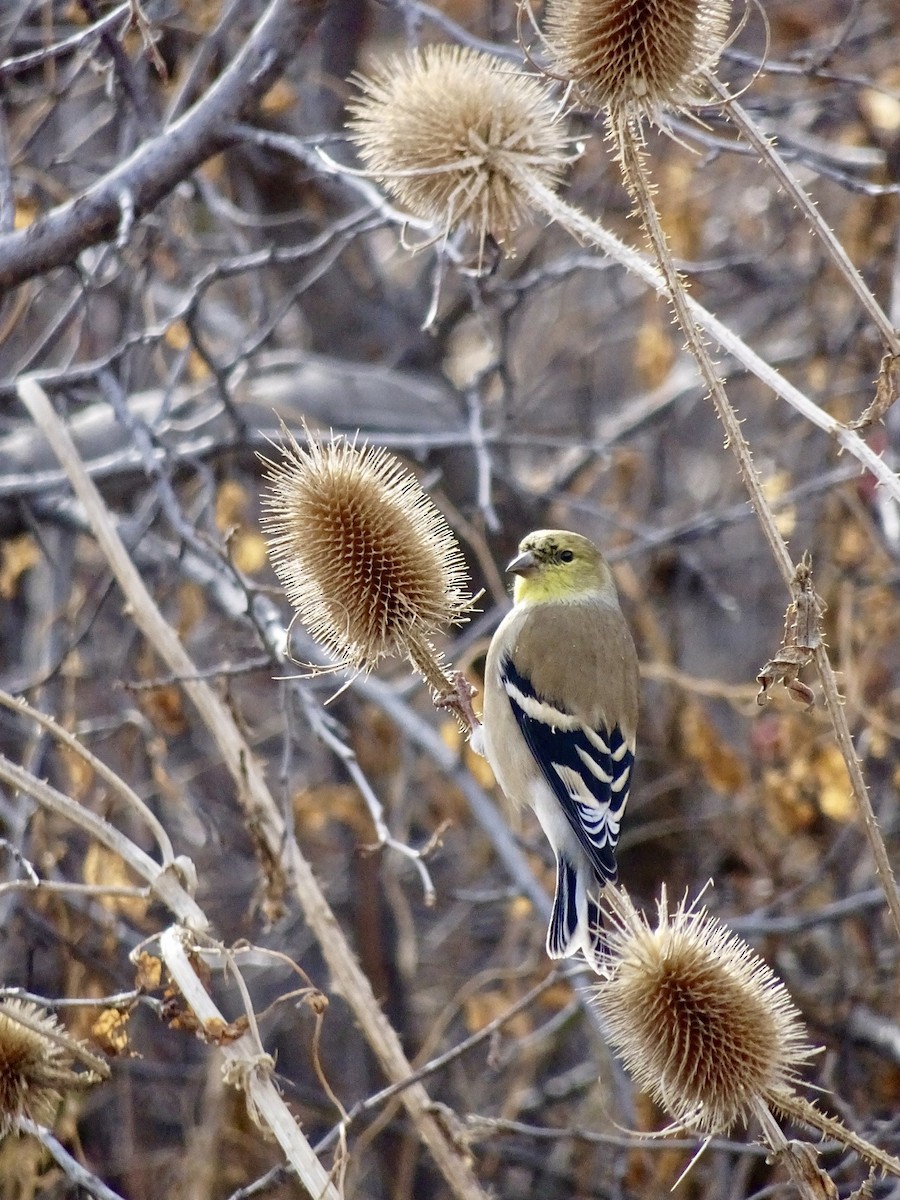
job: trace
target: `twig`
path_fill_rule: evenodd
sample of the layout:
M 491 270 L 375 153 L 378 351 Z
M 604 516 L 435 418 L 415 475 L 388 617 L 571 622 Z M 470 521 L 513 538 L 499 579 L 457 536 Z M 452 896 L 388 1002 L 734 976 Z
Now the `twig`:
M 884 460 L 853 431 L 826 412 L 786 379 L 759 355 L 732 330 L 687 294 L 685 303 L 696 322 L 726 351 L 802 416 L 833 438 L 884 486 L 894 499 L 900 503 L 900 479 Z M 641 254 L 623 242 L 598 222 L 567 203 L 549 188 L 524 174 L 519 181 L 530 193 L 537 206 L 571 233 L 600 249 L 659 293 L 668 294 L 664 276 Z
M 326 0 L 271 0 L 239 54 L 204 96 L 178 121 L 156 137 L 142 144 L 131 156 L 82 193 L 39 218 L 28 229 L 0 235 L 0 292 L 5 292 L 28 279 L 72 262 L 88 247 L 115 237 L 122 221 L 121 194 L 129 195 L 137 219 L 153 209 L 165 196 L 202 163 L 235 141 L 234 122 L 267 90 L 285 61 L 314 29 L 324 10 Z
M 895 498 L 900 499 L 900 479 L 860 438 L 791 387 L 739 339 L 686 294 L 669 257 L 670 277 L 665 278 L 666 262 L 663 258 L 661 272 L 597 223 L 561 200 L 551 189 L 523 173 L 518 180 L 545 212 L 569 231 L 607 251 L 661 293 L 669 296 L 712 396 L 725 430 L 727 442 L 735 455 L 762 530 L 787 590 L 791 587 L 795 569 L 760 482 L 738 420 L 729 403 L 703 343 L 696 330 L 698 324 L 763 380 L 822 428 L 826 428 L 885 484 Z M 826 649 L 820 645 L 815 656 L 828 710 L 849 775 L 854 796 L 896 931 L 900 937 L 900 896 L 856 752 L 835 677 Z M 652 200 L 648 197 L 641 210 L 655 248 L 668 253 Z M 632 161 L 633 170 L 641 165 Z
M 0 778 L 12 787 L 32 797 L 37 803 L 69 821 L 121 857 L 138 875 L 146 880 L 154 892 L 180 920 L 193 928 L 201 930 L 208 928 L 209 923 L 205 915 L 180 882 L 175 861 L 164 869 L 128 838 L 103 818 L 85 808 L 4 756 L 0 754 Z
M 260 1117 L 274 1134 L 304 1187 L 315 1200 L 341 1200 L 340 1195 L 275 1087 L 272 1078 L 274 1063 L 250 1031 L 234 1041 L 220 1045 L 225 1064 L 227 1080 L 246 1091 L 249 1112 Z M 191 946 L 185 931 L 178 927 L 169 927 L 159 937 L 160 954 L 182 995 L 208 1034 L 208 1040 L 216 1043 L 216 1032 L 228 1024 L 196 974 L 188 955 Z
M 20 1117 L 16 1126 L 20 1132 L 30 1135 L 40 1142 L 53 1158 L 73 1185 L 99 1200 L 123 1200 L 122 1196 L 109 1187 L 83 1166 L 67 1151 L 50 1130 L 26 1118 Z
M 312 728 L 323 743 L 328 746 L 344 766 L 363 798 L 374 825 L 379 846 L 395 851 L 412 862 L 420 877 L 426 906 L 433 906 L 436 897 L 435 888 L 425 861 L 425 851 L 415 849 L 392 836 L 385 819 L 383 807 L 361 767 L 354 751 L 334 731 L 332 724 L 318 706 L 309 702 L 306 693 L 300 688 L 296 692 L 304 706 L 304 710 Z M 430 839 L 427 850 L 433 849 Z
M 397 1082 L 357 1103 L 346 1115 L 345 1120 L 325 1137 L 316 1148 L 320 1150 L 333 1143 L 341 1126 L 349 1126 L 358 1116 L 382 1106 L 400 1094 L 404 1089 L 441 1069 L 475 1047 L 498 1031 L 517 1014 L 527 1008 L 538 998 L 558 983 L 559 972 L 552 972 L 500 1015 L 444 1053 L 433 1058 L 414 1070 L 407 1080 Z
M 74 736 L 51 717 L 34 708 L 23 698 L 17 698 L 0 689 L 0 705 L 14 712 L 22 713 L 50 732 L 54 738 L 76 754 L 94 772 L 132 809 L 151 831 L 160 850 L 164 869 L 168 867 L 175 861 L 175 853 L 167 832 L 143 800 L 113 771 L 101 760 L 94 755 Z
M 102 36 L 104 32 L 116 25 L 123 16 L 127 16 L 130 6 L 126 0 L 93 24 L 62 40 L 53 44 L 17 57 L 0 62 L 0 82 L 7 76 L 28 72 L 53 58 L 59 57 L 80 48 L 93 39 Z
M 119 537 L 110 514 L 97 489 L 85 471 L 71 438 L 40 387 L 31 378 L 20 381 L 19 396 L 47 437 L 85 509 L 98 542 L 129 603 L 135 623 L 172 672 L 185 676 L 184 688 L 214 740 L 236 787 L 237 796 L 249 822 L 273 863 L 285 861 L 290 885 L 331 971 L 337 988 L 347 1001 L 391 1082 L 406 1079 L 411 1069 L 396 1032 L 385 1017 L 309 865 L 295 840 L 287 835 L 282 814 L 267 785 L 261 767 L 246 742 L 230 709 L 204 681 L 189 679 L 197 670 L 178 638 L 160 612 Z M 421 1083 L 406 1089 L 402 1098 L 417 1132 L 428 1147 L 453 1194 L 461 1200 L 483 1200 L 485 1195 L 465 1158 L 430 1111 L 430 1099 Z
M 704 72 L 703 78 L 720 99 L 737 127 L 772 171 L 785 191 L 798 207 L 830 256 L 835 266 L 854 292 L 893 355 L 900 354 L 900 337 L 839 241 L 775 147 L 774 140 L 762 133 L 750 116 L 712 72 Z

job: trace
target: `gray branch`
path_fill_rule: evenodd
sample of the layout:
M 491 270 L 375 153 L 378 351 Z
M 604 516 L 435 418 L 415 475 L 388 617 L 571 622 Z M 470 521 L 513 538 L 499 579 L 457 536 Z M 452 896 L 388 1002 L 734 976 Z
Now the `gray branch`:
M 123 213 L 139 220 L 205 161 L 235 142 L 235 123 L 264 95 L 286 62 L 315 27 L 324 10 L 326 0 L 272 0 L 232 64 L 186 114 L 159 135 L 145 142 L 126 160 L 78 196 L 53 209 L 24 230 L 0 235 L 0 293 L 56 268 L 73 263 L 86 248 L 115 238 L 123 227 Z

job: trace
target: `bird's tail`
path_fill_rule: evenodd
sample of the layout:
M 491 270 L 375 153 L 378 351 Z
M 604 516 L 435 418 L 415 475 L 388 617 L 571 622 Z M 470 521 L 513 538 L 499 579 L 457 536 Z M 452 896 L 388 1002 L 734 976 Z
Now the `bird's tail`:
M 557 873 L 556 892 L 547 937 L 547 954 L 554 959 L 569 957 L 581 950 L 589 965 L 605 975 L 607 968 L 608 951 L 603 931 L 602 911 L 588 889 L 588 882 L 595 884 L 594 873 L 587 863 L 581 866 L 573 864 L 564 854 L 557 857 Z

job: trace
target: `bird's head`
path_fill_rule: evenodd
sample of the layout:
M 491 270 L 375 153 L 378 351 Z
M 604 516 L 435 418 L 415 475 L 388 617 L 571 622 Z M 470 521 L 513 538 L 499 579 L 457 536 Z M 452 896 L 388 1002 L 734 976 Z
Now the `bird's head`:
M 591 541 L 581 535 L 561 530 L 538 530 L 527 535 L 519 545 L 519 554 L 507 565 L 507 571 L 515 575 L 514 598 L 516 605 L 551 601 L 576 603 L 601 598 L 616 603 L 616 592 L 611 572 L 601 553 Z

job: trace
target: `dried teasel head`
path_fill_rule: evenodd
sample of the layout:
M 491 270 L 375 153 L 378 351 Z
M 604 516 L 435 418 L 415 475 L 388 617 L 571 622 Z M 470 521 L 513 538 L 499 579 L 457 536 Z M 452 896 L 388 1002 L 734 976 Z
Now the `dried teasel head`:
M 583 103 L 609 111 L 614 127 L 644 116 L 657 120 L 665 109 L 681 110 L 703 101 L 700 72 L 714 65 L 725 43 L 731 7 L 729 0 L 547 0 L 545 31 L 555 70 L 573 83 Z
M 652 928 L 620 889 L 609 889 L 608 903 L 613 913 L 609 936 L 611 977 L 597 987 L 596 1001 L 606 1021 L 610 1039 L 635 1081 L 681 1124 L 709 1133 L 722 1132 L 767 1104 L 778 1103 L 791 1090 L 796 1070 L 811 1054 L 799 1014 L 779 980 L 750 947 L 708 913 L 680 903 L 670 915 L 664 888 L 659 902 L 656 926 Z
M 430 639 L 447 625 L 459 621 L 471 608 L 465 561 L 448 524 L 412 475 L 386 449 L 359 448 L 340 437 L 321 442 L 310 435 L 305 449 L 284 429 L 279 461 L 264 460 L 269 489 L 263 496 L 263 525 L 268 536 L 271 561 L 290 601 L 314 638 L 343 664 L 369 671 L 384 655 L 406 654 L 438 693 L 449 687 Z
M 66 1090 L 97 1081 L 97 1076 L 86 1072 L 78 1074 L 72 1070 L 73 1058 L 67 1047 L 68 1037 L 54 1016 L 32 1002 L 13 998 L 0 1001 L 0 1136 L 14 1127 L 20 1118 L 24 1117 L 42 1124 L 50 1122 Z
M 482 247 L 489 234 L 501 245 L 526 218 L 532 205 L 528 184 L 531 179 L 555 190 L 565 168 L 569 143 L 559 109 L 541 82 L 482 53 L 461 46 L 429 45 L 410 54 L 395 57 L 356 79 L 364 94 L 350 105 L 349 131 L 368 170 L 410 212 L 446 230 L 462 226 L 478 235 Z

